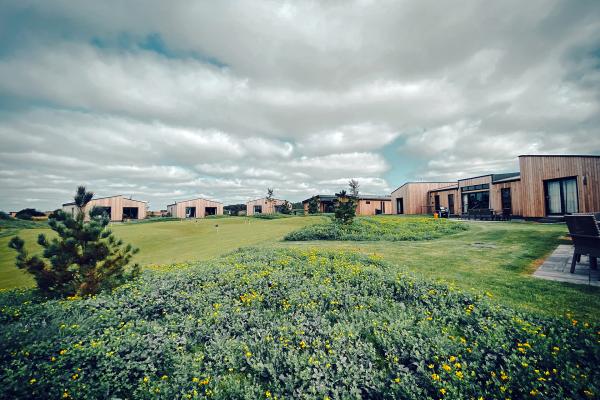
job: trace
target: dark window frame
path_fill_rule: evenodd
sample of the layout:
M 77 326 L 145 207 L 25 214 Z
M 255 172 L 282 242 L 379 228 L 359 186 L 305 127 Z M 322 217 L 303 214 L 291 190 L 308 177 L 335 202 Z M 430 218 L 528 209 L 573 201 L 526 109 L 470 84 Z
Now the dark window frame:
M 580 207 L 579 200 L 579 186 L 578 182 L 577 175 L 573 176 L 565 177 L 549 179 L 543 181 L 544 191 L 544 195 L 545 211 L 547 216 L 569 215 L 573 213 L 566 213 L 566 201 L 564 191 L 564 187 L 563 182 L 571 180 L 575 180 L 575 186 L 576 200 L 577 209 L 575 213 L 579 212 Z M 548 182 L 560 182 L 560 193 L 561 213 L 550 213 L 550 197 L 548 193 Z

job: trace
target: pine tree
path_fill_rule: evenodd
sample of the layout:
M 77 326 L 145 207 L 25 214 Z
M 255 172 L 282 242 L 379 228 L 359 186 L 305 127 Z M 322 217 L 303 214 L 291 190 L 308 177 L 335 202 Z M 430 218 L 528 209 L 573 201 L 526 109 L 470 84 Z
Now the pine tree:
M 13 237 L 9 243 L 9 247 L 17 251 L 16 267 L 27 271 L 33 275 L 40 291 L 47 296 L 58 297 L 77 295 L 82 296 L 95 294 L 102 290 L 115 287 L 139 275 L 140 270 L 137 264 L 127 268 L 133 255 L 139 251 L 129 244 L 124 245 L 122 240 L 116 239 L 107 226 L 110 221 L 104 209 L 95 207 L 89 211 L 90 221 L 84 222 L 86 205 L 91 201 L 93 194 L 80 185 L 74 198 L 77 211 L 75 218 L 59 209 L 50 219 L 48 223 L 51 229 L 56 232 L 58 237 L 50 240 L 43 234 L 38 235 L 38 244 L 44 248 L 43 259 L 37 256 L 29 257 L 25 247 L 25 242 L 18 236 Z
M 351 179 L 349 182 L 350 194 L 351 192 L 352 197 L 357 198 L 359 194 L 359 188 L 360 186 L 358 181 L 354 179 Z
M 347 194 L 345 190 L 340 191 L 342 192 L 336 193 L 335 208 L 335 220 L 343 224 L 348 224 L 352 223 L 356 213 L 356 204 L 355 199 Z
M 285 214 L 291 214 L 292 208 L 291 204 L 286 200 L 285 200 L 283 204 L 280 207 L 280 213 Z
M 318 213 L 319 209 L 319 204 L 316 196 L 310 199 L 308 203 L 308 213 L 310 214 L 314 214 Z

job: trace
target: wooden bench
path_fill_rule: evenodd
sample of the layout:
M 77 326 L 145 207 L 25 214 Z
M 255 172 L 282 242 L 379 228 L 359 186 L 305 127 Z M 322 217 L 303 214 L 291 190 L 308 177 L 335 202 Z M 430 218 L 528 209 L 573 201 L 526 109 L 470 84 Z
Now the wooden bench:
M 569 236 L 573 239 L 574 251 L 570 272 L 574 274 L 576 264 L 580 259 L 581 255 L 587 255 L 590 260 L 590 269 L 597 269 L 597 257 L 600 257 L 600 230 L 598 226 L 598 222 L 593 214 L 588 215 L 568 215 L 564 217 L 569 230 Z

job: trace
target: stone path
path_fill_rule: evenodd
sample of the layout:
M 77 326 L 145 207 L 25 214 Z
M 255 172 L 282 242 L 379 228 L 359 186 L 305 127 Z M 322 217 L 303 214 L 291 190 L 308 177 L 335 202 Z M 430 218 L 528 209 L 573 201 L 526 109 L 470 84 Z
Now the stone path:
M 573 246 L 569 245 L 559 245 L 555 250 L 534 273 L 533 276 L 538 278 L 550 280 L 595 286 L 600 287 L 600 268 L 597 270 L 591 270 L 589 264 L 589 259 L 586 255 L 581 257 L 581 262 L 576 265 L 575 273 L 571 274 L 570 269 L 573 252 Z

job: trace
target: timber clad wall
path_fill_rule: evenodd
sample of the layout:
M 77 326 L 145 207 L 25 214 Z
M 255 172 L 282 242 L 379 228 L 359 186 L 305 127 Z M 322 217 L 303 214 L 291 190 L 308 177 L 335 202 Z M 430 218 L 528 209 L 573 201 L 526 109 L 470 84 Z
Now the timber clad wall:
M 522 184 L 520 180 L 514 180 L 514 181 L 498 183 L 491 185 L 490 190 L 490 207 L 494 209 L 498 213 L 502 212 L 502 207 L 501 190 L 504 188 L 509 188 L 511 196 L 511 215 L 523 216 L 523 199 Z
M 203 218 L 208 215 L 223 215 L 223 204 L 219 202 L 200 198 L 194 199 L 177 202 L 166 207 L 171 216 L 178 218 L 185 218 L 189 216 L 186 213 L 186 209 L 195 207 L 195 210 L 193 218 Z
M 464 179 L 458 181 L 458 197 L 456 203 L 456 213 L 459 214 L 463 211 L 463 193 L 462 188 L 469 186 L 487 184 L 489 185 L 489 189 L 484 189 L 480 190 L 470 191 L 470 193 L 479 192 L 483 192 L 491 190 L 492 182 L 492 177 L 493 176 L 489 175 L 477 177 Z M 494 208 L 492 204 L 490 203 L 490 208 Z M 491 198 L 489 202 L 491 203 Z
M 456 182 L 409 182 L 396 189 L 391 195 L 392 214 L 398 214 L 398 199 L 402 198 L 403 206 L 403 214 L 422 214 L 430 212 L 432 208 L 429 203 L 429 191 L 440 188 L 453 185 Z
M 544 180 L 571 177 L 576 177 L 578 197 L 578 212 L 600 212 L 600 157 L 596 156 L 519 156 L 519 162 L 521 173 L 521 184 L 523 188 L 522 203 L 522 216 L 527 217 L 540 217 L 546 215 L 546 202 L 544 186 Z M 584 185 L 584 175 L 586 181 Z
M 391 198 L 375 198 L 373 199 L 359 199 L 356 209 L 356 214 L 361 216 L 368 215 L 374 215 L 378 214 L 377 210 L 380 210 L 379 214 L 392 214 L 391 202 Z
M 111 221 L 123 221 L 123 207 L 137 208 L 137 219 L 146 219 L 147 203 L 143 201 L 128 199 L 120 195 L 116 196 L 94 199 L 89 202 L 84 209 L 85 215 L 85 221 L 89 221 L 89 212 L 94 206 L 105 207 L 110 207 Z M 73 203 L 63 204 L 63 211 L 75 215 L 76 211 L 76 207 Z
M 246 203 L 246 215 L 250 216 L 254 214 L 254 206 L 261 206 L 262 209 L 261 214 L 272 214 L 276 212 L 276 207 L 284 204 L 286 200 L 273 199 L 270 203 L 266 198 L 264 198 L 253 200 Z
M 456 214 L 460 213 L 459 192 L 455 185 L 450 188 L 442 188 L 433 190 L 429 192 L 429 206 L 432 211 L 435 207 L 435 196 L 438 195 L 440 200 L 440 207 L 444 207 L 450 209 L 450 205 L 449 196 L 453 196 L 454 200 L 453 209 L 449 211 L 452 214 Z

